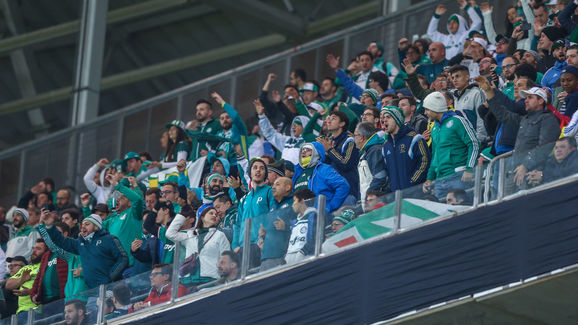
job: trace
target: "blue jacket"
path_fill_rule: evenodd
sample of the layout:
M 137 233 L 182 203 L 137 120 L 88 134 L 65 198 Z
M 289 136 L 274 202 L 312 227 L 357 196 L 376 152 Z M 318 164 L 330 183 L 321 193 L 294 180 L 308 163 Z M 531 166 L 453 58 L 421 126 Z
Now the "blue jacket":
M 425 65 L 421 65 L 417 68 L 416 73 L 424 75 L 428 80 L 430 84 L 431 83 L 435 80 L 436 76 L 442 73 L 444 68 L 448 66 L 449 62 L 446 58 L 444 60 L 436 64 L 433 63 Z
M 105 230 L 100 229 L 96 231 L 91 239 L 87 240 L 81 236 L 77 239 L 65 238 L 56 227 L 52 227 L 48 228 L 44 225 L 40 225 L 39 229 L 45 229 L 54 244 L 67 251 L 80 256 L 85 281 L 89 289 L 103 284 L 107 284 L 120 279 L 123 271 L 128 265 L 128 256 L 117 237 L 111 235 Z
M 272 211 L 266 215 L 267 221 L 266 233 L 261 254 L 261 260 L 272 258 L 280 258 L 284 257 L 287 251 L 288 243 L 290 235 L 290 225 L 297 215 L 292 209 L 293 198 L 290 194 L 280 202 L 275 201 Z M 285 222 L 286 228 L 282 230 L 277 230 L 274 225 L 274 221 L 278 221 L 278 217 Z
M 425 182 L 431 160 L 431 155 L 427 144 L 423 138 L 412 129 L 403 124 L 396 135 L 389 135 L 387 140 L 384 144 L 382 153 L 384 158 L 391 189 L 393 191 L 404 189 Z
M 555 87 L 556 82 L 557 82 L 561 75 L 562 71 L 566 66 L 567 65 L 566 61 L 558 62 L 557 60 L 555 63 L 544 75 L 541 82 L 542 86 L 551 88 L 552 91 Z
M 572 15 L 573 16 L 575 11 L 578 6 L 573 2 L 575 1 L 568 1 L 568 3 L 565 8 L 561 11 L 559 12 L 558 16 L 558 20 L 562 26 L 566 31 L 567 34 L 571 34 L 574 30 L 577 25 L 572 19 Z
M 350 186 L 346 179 L 342 176 L 330 165 L 323 163 L 326 157 L 324 148 L 322 144 L 317 142 L 312 142 L 313 145 L 320 157 L 318 164 L 314 167 L 314 171 L 308 182 L 308 188 L 316 194 L 314 195 L 320 195 L 322 194 L 326 196 L 326 213 L 328 214 L 340 207 L 350 191 Z M 293 185 L 303 172 L 303 169 L 299 164 L 295 166 L 295 172 L 293 178 Z M 355 167 L 353 169 L 356 173 L 357 171 Z
M 232 248 L 243 247 L 243 238 L 245 231 L 245 219 L 250 218 L 252 219 L 251 228 L 251 243 L 257 243 L 258 239 L 258 234 L 261 224 L 267 229 L 267 223 L 266 214 L 273 208 L 275 200 L 273 196 L 273 189 L 268 185 L 261 185 L 261 186 L 254 188 L 241 199 L 238 208 L 238 213 L 237 220 L 234 226 Z
M 564 100 L 565 104 L 565 108 L 564 113 L 565 116 L 572 117 L 574 113 L 578 108 L 578 90 L 574 90 L 573 92 L 568 94 Z
M 350 187 L 349 194 L 353 195 L 358 200 L 360 196 L 359 185 L 359 175 L 357 170 L 357 166 L 359 162 L 359 149 L 357 149 L 354 139 L 350 136 L 348 132 L 342 132 L 340 135 L 333 139 L 335 145 L 326 153 L 325 162 L 333 167 L 342 176 L 346 179 Z

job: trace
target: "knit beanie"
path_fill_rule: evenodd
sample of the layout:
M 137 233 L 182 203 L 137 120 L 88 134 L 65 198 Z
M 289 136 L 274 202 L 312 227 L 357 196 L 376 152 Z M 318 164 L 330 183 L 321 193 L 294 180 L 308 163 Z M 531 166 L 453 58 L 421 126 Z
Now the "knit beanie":
M 377 90 L 376 90 L 372 88 L 364 90 L 362 94 L 368 94 L 372 99 L 375 105 L 376 104 L 380 101 L 379 100 L 380 96 Z
M 225 179 L 222 175 L 217 173 L 212 173 L 214 174 L 210 174 L 207 178 L 207 185 L 210 184 L 213 179 L 218 178 L 222 179 L 224 183 L 225 182 L 227 181 Z
M 435 91 L 426 96 L 423 102 L 423 107 L 426 109 L 436 112 L 446 112 L 448 109 L 446 100 L 444 95 L 440 92 Z
M 352 221 L 355 216 L 355 212 L 351 209 L 344 209 L 339 216 L 338 216 L 333 219 L 334 221 L 338 221 L 344 224 L 345 225 Z
M 21 215 L 26 223 L 27 223 L 29 218 L 29 214 L 27 210 L 25 209 L 20 208 L 16 208 L 13 213 L 13 215 L 17 213 Z
M 101 217 L 95 214 L 91 214 L 91 215 L 85 218 L 84 217 L 84 221 L 88 221 L 92 223 L 100 229 L 102 229 L 102 221 Z
M 389 115 L 393 118 L 397 125 L 401 127 L 404 124 L 405 120 L 405 116 L 403 112 L 399 107 L 393 106 L 386 106 L 384 110 L 381 112 Z
M 548 26 L 542 30 L 542 34 L 543 32 L 549 39 L 549 40 L 553 42 L 559 39 L 563 39 L 566 35 L 566 33 L 564 29 L 560 27 L 550 26 Z
M 280 176 L 280 177 L 284 177 L 285 175 L 285 171 L 284 162 L 285 161 L 281 160 L 268 165 L 267 164 L 267 168 L 268 172 L 272 172 Z

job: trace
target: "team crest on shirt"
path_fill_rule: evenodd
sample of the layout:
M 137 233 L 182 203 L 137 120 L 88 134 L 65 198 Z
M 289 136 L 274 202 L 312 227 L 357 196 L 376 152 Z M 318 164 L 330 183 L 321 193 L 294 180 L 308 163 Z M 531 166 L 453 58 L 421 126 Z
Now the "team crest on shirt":
M 301 235 L 302 234 L 305 234 L 307 232 L 307 228 L 306 227 L 302 227 L 300 230 Z
M 400 147 L 400 153 L 404 153 L 406 152 L 406 148 L 405 144 L 401 144 Z
M 206 132 L 209 133 L 212 131 L 212 128 L 210 127 L 206 129 Z
M 448 121 L 448 122 L 446 126 L 449 128 L 451 128 L 453 125 L 453 120 L 452 120 Z

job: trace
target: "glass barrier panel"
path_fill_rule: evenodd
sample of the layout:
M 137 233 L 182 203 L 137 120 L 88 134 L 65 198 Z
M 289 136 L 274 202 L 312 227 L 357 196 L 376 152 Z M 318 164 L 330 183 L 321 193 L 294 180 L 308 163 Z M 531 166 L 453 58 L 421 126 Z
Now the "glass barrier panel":
M 64 299 L 60 299 L 39 306 L 35 309 L 34 318 L 34 324 L 56 324 L 60 323 L 73 324 L 96 324 L 98 311 L 100 305 L 99 292 L 99 287 L 76 294 L 76 295 Z M 19 324 L 26 324 L 22 316 L 23 313 L 18 313 Z
M 106 297 L 104 313 L 104 320 L 111 321 L 116 318 L 155 306 L 170 301 L 172 265 L 163 265 L 162 267 L 158 267 L 144 273 L 106 285 Z
M 0 188 L 0 205 L 7 207 L 14 205 L 17 201 L 20 194 L 18 188 L 20 173 L 20 155 L 16 155 L 9 157 L 5 158 L 0 161 L 0 178 L 2 181 L 2 185 Z
M 578 172 L 578 156 L 574 145 L 576 140 L 572 138 L 563 138 L 555 142 L 541 146 L 527 152 L 519 153 L 505 159 L 505 172 L 503 176 L 504 188 L 504 196 L 514 194 L 522 190 L 529 190 L 538 186 L 562 179 L 575 174 Z

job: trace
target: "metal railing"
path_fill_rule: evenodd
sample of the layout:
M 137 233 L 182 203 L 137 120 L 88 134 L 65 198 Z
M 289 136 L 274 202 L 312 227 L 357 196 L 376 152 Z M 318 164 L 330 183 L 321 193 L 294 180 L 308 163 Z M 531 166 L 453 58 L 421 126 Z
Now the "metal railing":
M 216 90 L 237 109 L 245 120 L 250 120 L 254 115 L 251 102 L 257 96 L 268 73 L 273 72 L 279 75 L 278 80 L 288 80 L 291 69 L 301 67 L 312 73 L 311 78 L 319 80 L 325 76 L 332 76 L 333 72 L 325 63 L 324 58 L 329 52 L 341 57 L 345 66 L 350 57 L 362 50 L 372 41 L 382 41 L 385 45 L 385 59 L 397 64 L 397 40 L 401 35 L 422 34 L 426 29 L 428 22 L 421 17 L 429 15 L 439 1 L 427 1 L 386 16 L 374 19 L 350 28 L 345 29 L 313 41 L 228 71 L 224 72 L 102 116 L 97 119 L 53 134 L 47 137 L 11 148 L 0 153 L 0 179 L 4 187 L 0 190 L 0 205 L 12 205 L 30 187 L 40 179 L 47 176 L 54 178 L 58 187 L 69 186 L 80 191 L 84 190 L 82 177 L 87 169 L 101 157 L 116 158 L 129 151 L 149 151 L 155 156 L 161 154 L 159 140 L 166 123 L 174 119 L 189 120 L 193 113 L 194 100 L 207 97 L 210 90 Z M 456 8 L 456 3 L 448 1 L 450 8 Z

